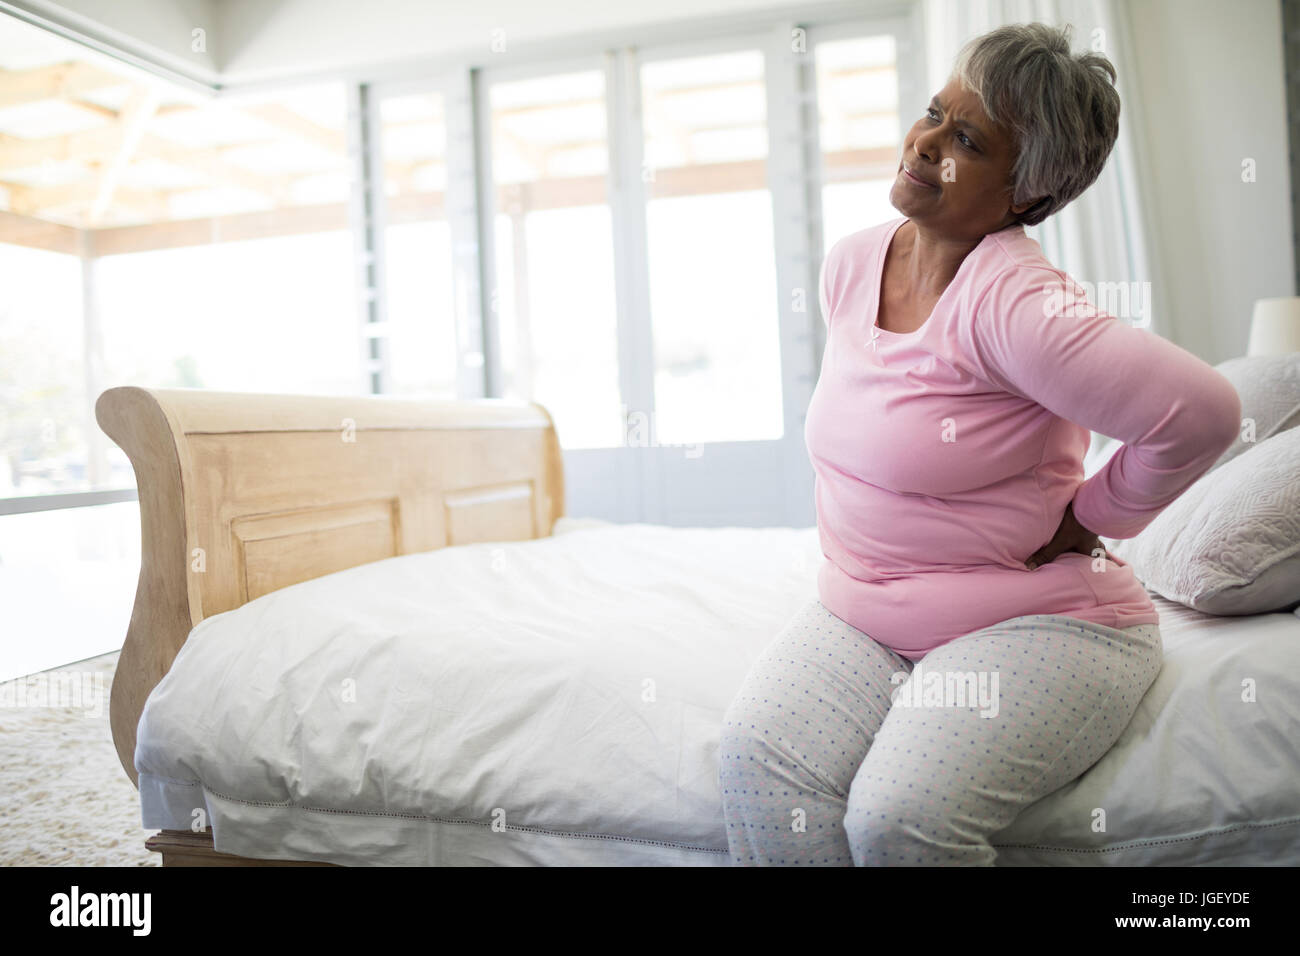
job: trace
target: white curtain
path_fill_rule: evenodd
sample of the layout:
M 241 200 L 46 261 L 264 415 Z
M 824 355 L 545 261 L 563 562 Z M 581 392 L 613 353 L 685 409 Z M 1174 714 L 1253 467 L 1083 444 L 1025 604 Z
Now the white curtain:
M 1142 185 L 1149 174 L 1144 158 L 1147 154 L 1140 140 L 1143 127 L 1133 68 L 1132 36 L 1122 6 L 1117 0 L 921 0 L 926 42 L 926 71 L 931 94 L 945 86 L 958 51 L 967 39 L 1008 23 L 1036 21 L 1059 27 L 1071 23 L 1071 45 L 1075 53 L 1097 49 L 1114 64 L 1121 101 L 1120 132 L 1115 146 L 1099 178 L 1085 193 L 1038 225 L 1026 228 L 1026 233 L 1038 241 L 1050 262 L 1083 283 L 1138 283 L 1134 291 L 1163 289 L 1148 240 L 1151 233 Z M 1144 296 L 1143 315 L 1119 316 L 1131 324 L 1143 324 L 1157 334 L 1168 335 L 1166 324 L 1150 294 Z

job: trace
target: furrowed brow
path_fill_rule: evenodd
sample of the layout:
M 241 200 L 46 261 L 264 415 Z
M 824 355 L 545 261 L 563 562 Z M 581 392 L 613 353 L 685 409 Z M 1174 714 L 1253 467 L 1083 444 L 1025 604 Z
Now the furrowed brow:
M 987 138 L 987 135 L 981 127 L 973 123 L 968 119 L 961 117 L 954 117 L 957 122 L 975 133 L 981 137 Z M 930 100 L 930 105 L 943 111 L 943 106 L 937 94 Z

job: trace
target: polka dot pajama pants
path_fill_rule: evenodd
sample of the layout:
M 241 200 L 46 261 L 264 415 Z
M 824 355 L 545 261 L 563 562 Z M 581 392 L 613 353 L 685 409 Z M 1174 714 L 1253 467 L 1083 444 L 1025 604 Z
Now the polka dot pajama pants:
M 877 643 L 812 600 L 759 656 L 723 718 L 719 773 L 730 854 L 733 865 L 992 865 L 996 855 L 989 838 L 1009 825 L 1024 808 L 1082 775 L 1113 746 L 1161 669 L 1163 651 L 1158 624 L 1117 629 L 1055 614 L 1017 617 L 952 640 L 914 663 Z

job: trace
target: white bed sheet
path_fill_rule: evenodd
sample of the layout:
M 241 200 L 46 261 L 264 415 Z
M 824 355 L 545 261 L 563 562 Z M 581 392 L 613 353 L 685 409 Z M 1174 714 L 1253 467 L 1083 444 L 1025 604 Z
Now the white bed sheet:
M 198 818 L 212 825 L 216 850 L 252 857 L 373 864 L 726 865 L 726 841 L 716 772 L 722 714 L 755 657 L 804 603 L 814 597 L 820 552 L 815 528 L 671 528 L 562 519 L 555 536 L 535 541 L 471 545 L 373 562 L 274 592 L 198 625 L 141 714 L 135 759 L 145 828 L 187 829 Z M 1300 863 L 1300 619 L 1290 614 L 1213 619 L 1161 600 L 1166 665 L 1119 744 L 1081 778 L 1034 805 L 995 839 L 1001 864 Z M 1257 701 L 1243 704 L 1241 681 L 1256 681 Z M 1091 829 L 1098 807 L 1106 810 L 1106 832 Z

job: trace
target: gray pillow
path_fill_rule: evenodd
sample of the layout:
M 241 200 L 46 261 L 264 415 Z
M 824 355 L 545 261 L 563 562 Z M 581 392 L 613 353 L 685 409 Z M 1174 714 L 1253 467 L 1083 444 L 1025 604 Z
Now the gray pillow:
M 1241 431 L 1235 441 L 1211 467 L 1213 471 L 1264 441 L 1300 424 L 1300 352 L 1275 356 L 1241 356 L 1221 363 L 1214 367 L 1231 382 L 1241 398 L 1243 419 L 1254 419 L 1254 442 L 1243 441 Z
M 1290 428 L 1247 447 L 1251 454 L 1237 457 L 1205 474 L 1135 537 L 1127 539 L 1100 539 L 1108 550 L 1131 566 L 1136 576 L 1149 590 L 1199 611 L 1219 615 L 1242 615 L 1288 609 L 1300 601 L 1300 428 Z

